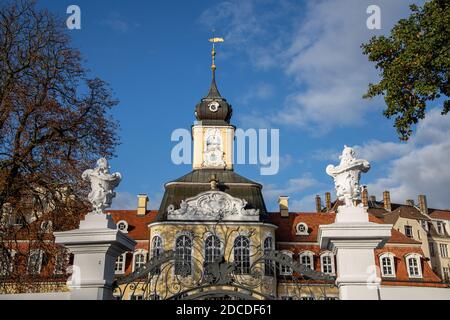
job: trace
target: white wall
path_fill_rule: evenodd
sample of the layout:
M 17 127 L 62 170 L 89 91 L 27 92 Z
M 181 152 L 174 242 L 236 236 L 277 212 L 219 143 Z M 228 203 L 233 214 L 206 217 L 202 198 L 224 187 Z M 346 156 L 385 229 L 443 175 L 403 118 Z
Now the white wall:
M 442 288 L 422 287 L 418 287 L 406 286 L 402 287 L 394 286 L 382 286 L 380 292 L 380 296 L 381 300 L 450 300 L 450 288 Z

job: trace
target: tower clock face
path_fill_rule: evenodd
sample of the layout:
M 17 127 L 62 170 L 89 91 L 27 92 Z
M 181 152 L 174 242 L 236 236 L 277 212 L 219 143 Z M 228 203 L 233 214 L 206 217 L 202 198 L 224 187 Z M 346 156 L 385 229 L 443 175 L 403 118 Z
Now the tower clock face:
M 216 101 L 211 102 L 208 106 L 210 111 L 212 112 L 216 112 L 218 111 L 220 106 L 218 102 Z

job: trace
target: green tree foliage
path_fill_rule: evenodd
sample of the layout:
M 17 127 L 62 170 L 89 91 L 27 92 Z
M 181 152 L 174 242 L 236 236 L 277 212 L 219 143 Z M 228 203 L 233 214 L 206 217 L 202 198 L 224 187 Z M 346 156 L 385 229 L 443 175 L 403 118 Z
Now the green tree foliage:
M 371 98 L 382 95 L 387 105 L 384 114 L 388 119 L 395 117 L 395 127 L 401 140 L 408 140 L 413 131 L 413 126 L 425 118 L 427 103 L 434 101 L 442 104 L 442 115 L 447 114 L 450 108 L 449 95 L 450 37 L 450 0 L 432 0 L 425 3 L 423 7 L 415 5 L 410 6 L 412 13 L 407 19 L 400 20 L 391 31 L 389 36 L 374 37 L 367 43 L 362 45 L 363 53 L 368 56 L 369 60 L 376 63 L 376 67 L 380 72 L 381 81 L 376 84 L 370 84 L 364 98 Z

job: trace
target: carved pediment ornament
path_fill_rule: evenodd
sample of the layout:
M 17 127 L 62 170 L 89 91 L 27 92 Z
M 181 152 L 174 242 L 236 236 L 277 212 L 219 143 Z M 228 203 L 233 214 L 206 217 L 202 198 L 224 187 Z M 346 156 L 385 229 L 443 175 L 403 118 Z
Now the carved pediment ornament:
M 254 221 L 259 219 L 259 210 L 255 209 L 245 209 L 247 202 L 243 199 L 235 198 L 225 192 L 217 191 L 208 191 L 182 201 L 179 209 L 175 209 L 175 205 L 170 205 L 167 210 L 167 216 L 169 220 L 252 220 Z

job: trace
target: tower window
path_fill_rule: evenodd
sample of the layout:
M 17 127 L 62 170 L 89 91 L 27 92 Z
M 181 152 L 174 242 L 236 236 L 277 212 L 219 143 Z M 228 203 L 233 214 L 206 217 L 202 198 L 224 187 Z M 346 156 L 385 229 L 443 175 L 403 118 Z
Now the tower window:
M 191 267 L 192 260 L 192 240 L 187 235 L 183 235 L 178 237 L 176 241 L 175 256 L 175 275 L 179 275 L 185 277 L 192 274 L 192 265 Z
M 206 238 L 205 245 L 205 262 L 209 263 L 213 262 L 217 262 L 221 257 L 221 245 L 220 240 L 217 236 L 211 235 Z
M 237 274 L 250 274 L 250 242 L 248 238 L 243 236 L 240 236 L 235 239 L 234 244 L 234 251 L 235 273 Z
M 265 276 L 274 276 L 275 272 L 275 269 L 274 262 L 271 260 L 266 259 L 264 262 L 264 268 Z M 267 237 L 264 242 L 264 252 L 265 254 L 273 250 L 273 241 L 272 237 Z

